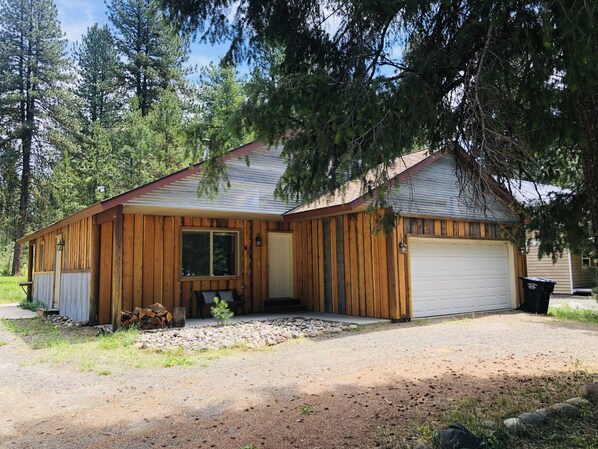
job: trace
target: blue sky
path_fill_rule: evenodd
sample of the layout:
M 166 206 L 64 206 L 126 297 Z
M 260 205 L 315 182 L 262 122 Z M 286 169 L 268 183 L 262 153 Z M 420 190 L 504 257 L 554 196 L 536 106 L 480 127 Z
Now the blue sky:
M 75 42 L 81 40 L 82 35 L 86 32 L 87 28 L 91 26 L 95 23 L 104 24 L 108 22 L 107 13 L 107 8 L 103 0 L 55 0 L 58 10 L 58 16 L 62 30 L 65 34 L 69 42 L 69 47 Z M 226 45 L 222 45 L 212 46 L 208 44 L 201 44 L 194 42 L 191 46 L 191 52 L 189 56 L 189 64 L 201 66 L 209 64 L 210 61 L 218 62 L 219 58 L 226 52 Z

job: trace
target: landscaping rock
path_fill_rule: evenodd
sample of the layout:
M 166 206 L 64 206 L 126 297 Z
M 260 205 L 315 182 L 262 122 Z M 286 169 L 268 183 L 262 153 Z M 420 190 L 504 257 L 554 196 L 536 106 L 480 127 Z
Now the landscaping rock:
M 276 345 L 293 338 L 308 336 L 318 336 L 350 330 L 350 324 L 313 319 L 299 318 L 288 318 L 265 321 L 252 321 L 240 322 L 223 326 L 208 326 L 197 328 L 164 329 L 151 332 L 147 331 L 140 335 L 137 347 L 160 349 L 183 347 L 195 350 L 216 349 L 238 345 L 253 348 Z
M 415 449 L 432 449 L 432 447 L 423 442 L 418 442 L 414 448 Z
M 565 403 L 578 407 L 581 406 L 587 406 L 591 405 L 591 402 L 586 399 L 579 397 L 575 397 L 565 401 Z
M 496 430 L 498 426 L 496 422 L 491 420 L 484 420 L 482 423 L 482 427 L 489 430 L 494 431 Z
M 438 433 L 435 440 L 436 446 L 442 449 L 478 449 L 482 441 L 461 424 L 455 423 Z
M 527 424 L 535 426 L 542 426 L 542 425 L 546 424 L 547 418 L 537 413 L 526 413 L 519 414 L 518 418 L 525 424 Z
M 569 418 L 578 418 L 581 414 L 581 410 L 573 405 L 562 402 L 557 403 L 559 404 L 554 404 L 550 409 L 554 410 L 555 414 Z
M 555 413 L 555 411 L 549 408 L 542 408 L 534 411 L 533 413 L 537 414 L 543 417 L 544 418 L 548 419 L 553 417 Z
M 508 418 L 503 421 L 503 423 L 508 433 L 517 434 L 524 433 L 526 429 L 525 430 L 525 425 L 521 419 L 517 417 L 513 417 L 515 418 Z
M 595 383 L 584 385 L 582 389 L 582 397 L 595 404 L 598 404 L 598 383 L 595 382 Z
M 565 403 L 558 403 L 548 408 L 554 411 L 556 415 L 558 415 L 570 418 L 576 418 L 581 415 L 581 411 L 578 407 Z

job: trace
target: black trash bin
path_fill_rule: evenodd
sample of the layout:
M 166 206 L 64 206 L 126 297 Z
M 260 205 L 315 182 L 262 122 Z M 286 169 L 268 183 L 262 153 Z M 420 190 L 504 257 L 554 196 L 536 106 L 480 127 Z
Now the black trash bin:
M 524 292 L 524 303 L 522 309 L 527 312 L 538 314 L 547 314 L 548 310 L 551 293 L 554 291 L 555 282 L 549 279 L 540 278 L 520 277 L 523 282 Z

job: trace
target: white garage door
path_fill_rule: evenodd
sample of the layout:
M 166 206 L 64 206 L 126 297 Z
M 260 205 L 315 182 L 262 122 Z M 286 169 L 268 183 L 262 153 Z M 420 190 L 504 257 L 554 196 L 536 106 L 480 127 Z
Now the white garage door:
M 515 291 L 513 266 L 510 262 L 509 246 L 506 242 L 424 238 L 410 238 L 409 243 L 412 308 L 412 317 L 417 318 L 513 308 Z

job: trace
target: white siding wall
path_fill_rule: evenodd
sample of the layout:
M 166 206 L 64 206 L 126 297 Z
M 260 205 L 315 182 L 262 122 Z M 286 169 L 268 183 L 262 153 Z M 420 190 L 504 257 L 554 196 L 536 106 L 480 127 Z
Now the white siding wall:
M 508 222 L 519 222 L 519 216 L 511 210 L 503 200 L 490 193 L 485 194 L 485 201 L 476 200 L 475 189 L 471 186 L 461 192 L 454 160 L 449 156 L 444 156 L 402 182 L 389 193 L 389 200 L 395 212 L 405 215 L 412 215 L 477 220 Z
M 283 147 L 276 147 L 269 149 L 265 146 L 252 152 L 247 156 L 249 162 L 249 167 L 245 156 L 231 159 L 225 162 L 231 186 L 221 185 L 216 198 L 212 199 L 205 196 L 197 197 L 197 190 L 201 177 L 200 172 L 145 194 L 126 203 L 130 206 L 142 205 L 156 207 L 194 209 L 199 210 L 237 212 L 280 215 L 295 207 L 295 203 L 288 204 L 273 197 L 275 187 L 286 168 L 286 163 L 280 156 Z
M 65 316 L 80 321 L 84 321 L 89 320 L 90 286 L 90 272 L 78 272 L 76 273 L 63 273 L 62 278 L 60 303 L 60 307 L 59 311 L 61 316 Z
M 53 284 L 54 277 L 53 273 L 40 273 L 34 275 L 33 298 L 43 303 L 48 307 L 52 307 L 53 288 Z

